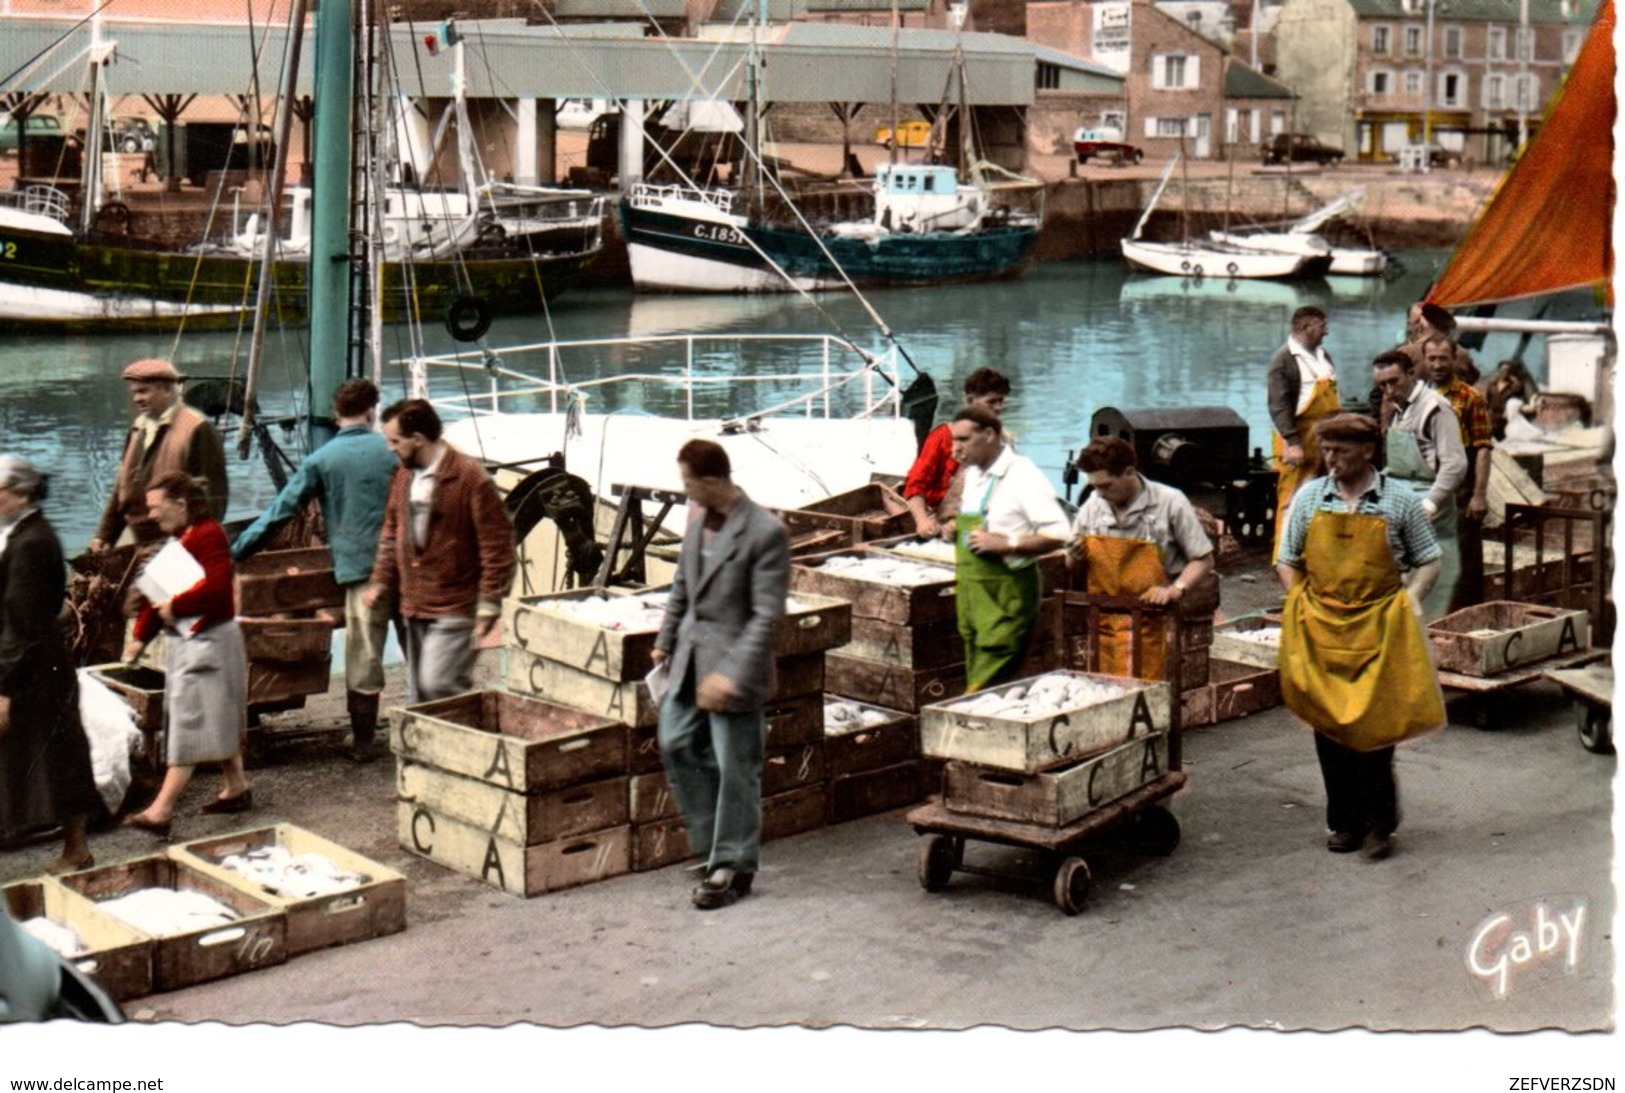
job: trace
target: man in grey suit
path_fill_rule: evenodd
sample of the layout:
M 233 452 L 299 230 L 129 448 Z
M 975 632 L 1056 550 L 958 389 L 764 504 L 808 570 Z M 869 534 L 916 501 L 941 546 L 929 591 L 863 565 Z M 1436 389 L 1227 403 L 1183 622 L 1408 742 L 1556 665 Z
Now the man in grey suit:
M 782 523 L 752 502 L 732 480 L 728 453 L 712 440 L 687 441 L 677 458 L 689 502 L 689 519 L 666 612 L 653 656 L 669 673 L 669 689 L 662 704 L 658 736 L 667 776 L 682 813 L 693 850 L 704 858 L 705 879 L 693 891 L 694 906 L 703 910 L 727 907 L 749 892 L 759 861 L 765 701 L 772 689 L 774 629 L 786 606 L 790 542 Z

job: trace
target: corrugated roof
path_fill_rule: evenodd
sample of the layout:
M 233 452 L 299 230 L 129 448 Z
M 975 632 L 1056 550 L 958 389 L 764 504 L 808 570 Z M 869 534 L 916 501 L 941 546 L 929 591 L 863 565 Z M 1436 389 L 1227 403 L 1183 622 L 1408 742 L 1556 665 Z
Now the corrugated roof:
M 1520 0 L 1435 0 L 1434 21 L 1504 23 L 1515 24 L 1520 21 Z M 1562 24 L 1589 25 L 1595 18 L 1598 5 L 1597 0 L 1528 0 L 1528 19 L 1531 24 L 1545 25 Z M 1427 0 L 1373 0 L 1348 0 L 1351 7 L 1360 18 L 1426 18 Z
M 892 0 L 806 0 L 805 10 L 809 12 L 842 11 L 889 12 L 893 4 Z M 928 10 L 931 6 L 932 0 L 895 0 L 895 6 L 902 11 L 915 11 Z
M 1023 39 L 1000 34 L 929 29 L 903 28 L 898 35 L 902 48 L 924 52 L 951 52 L 958 45 L 968 55 L 1033 55 L 1034 44 Z M 848 47 L 889 49 L 893 38 L 891 27 L 822 23 L 795 22 L 786 25 L 777 40 L 786 45 L 808 47 Z
M 561 19 L 596 18 L 647 19 L 651 17 L 677 19 L 686 18 L 685 0 L 557 0 L 555 7 L 555 17 Z
M 1225 98 L 1246 98 L 1250 99 L 1269 98 L 1291 99 L 1295 96 L 1287 86 L 1232 58 L 1226 70 L 1223 94 Z
M 1126 75 L 1097 62 L 1045 46 L 1033 44 L 1032 51 L 1038 61 L 1054 65 L 1067 70 L 1082 72 L 1092 75 L 1110 78 L 1120 81 L 1126 80 Z

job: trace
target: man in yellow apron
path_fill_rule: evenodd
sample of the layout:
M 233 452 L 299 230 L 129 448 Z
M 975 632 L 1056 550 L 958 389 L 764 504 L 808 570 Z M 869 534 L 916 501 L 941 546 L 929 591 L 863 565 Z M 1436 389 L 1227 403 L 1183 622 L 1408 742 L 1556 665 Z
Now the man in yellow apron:
M 1291 507 L 1276 567 L 1287 593 L 1278 662 L 1284 703 L 1313 730 L 1327 797 L 1328 849 L 1339 854 L 1361 849 L 1373 861 L 1389 856 L 1400 814 L 1393 768 L 1394 744 L 1444 726 L 1443 699 L 1415 606 L 1437 578 L 1440 552 L 1433 528 L 1414 493 L 1371 466 L 1382 434 L 1375 420 L 1345 413 L 1321 422 L 1317 429 L 1328 474 L 1304 484 Z
M 1267 383 L 1269 412 L 1274 426 L 1273 453 L 1278 474 L 1275 545 L 1278 549 L 1291 499 L 1303 482 L 1320 474 L 1320 458 L 1314 430 L 1315 423 L 1340 411 L 1340 400 L 1333 363 L 1322 346 L 1328 329 L 1325 311 L 1317 307 L 1304 306 L 1293 312 L 1290 337 L 1269 361 Z
M 1077 463 L 1092 490 L 1073 521 L 1072 551 L 1085 567 L 1085 590 L 1095 596 L 1138 597 L 1153 605 L 1174 605 L 1183 616 L 1211 615 L 1218 603 L 1218 583 L 1214 576 L 1213 544 L 1202 528 L 1189 499 L 1177 489 L 1145 479 L 1138 471 L 1136 454 L 1131 444 L 1116 436 L 1094 440 L 1078 454 Z M 1097 671 L 1114 675 L 1130 675 L 1130 616 L 1114 613 L 1099 616 Z M 1142 638 L 1137 675 L 1145 680 L 1166 678 L 1166 636 L 1159 626 Z
M 960 410 L 951 425 L 954 458 L 964 469 L 962 501 L 956 520 L 956 603 L 959 629 L 966 648 L 967 694 L 1016 678 L 1037 614 L 1041 593 L 1034 558 L 1063 546 L 1068 532 L 1066 517 L 1047 478 L 1029 458 L 1017 454 L 1002 440 L 1000 419 L 984 408 L 968 406 Z
M 1469 473 L 1458 420 L 1448 402 L 1419 379 L 1410 355 L 1402 350 L 1392 350 L 1379 355 L 1373 362 L 1373 379 L 1384 400 L 1385 476 L 1409 488 L 1418 498 L 1432 524 L 1442 552 L 1440 574 L 1422 604 L 1423 619 L 1428 622 L 1446 615 L 1461 568 L 1458 536 L 1456 495 Z

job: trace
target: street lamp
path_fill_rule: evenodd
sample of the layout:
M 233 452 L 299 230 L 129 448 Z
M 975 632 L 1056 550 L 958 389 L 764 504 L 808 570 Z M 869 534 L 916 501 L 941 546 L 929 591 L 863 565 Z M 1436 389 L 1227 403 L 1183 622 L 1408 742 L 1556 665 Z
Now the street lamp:
M 1435 0 L 1427 0 L 1427 14 L 1424 50 L 1425 63 L 1423 123 L 1423 151 L 1421 157 L 1420 169 L 1425 173 L 1430 169 L 1430 152 L 1432 127 L 1431 118 L 1434 97 L 1433 66 Z
M 1518 124 L 1518 147 L 1522 148 L 1527 140 L 1527 116 L 1529 92 L 1528 85 L 1528 63 L 1532 47 L 1528 23 L 1529 8 L 1527 0 L 1520 0 L 1520 20 L 1517 45 L 1518 55 L 1517 100 Z

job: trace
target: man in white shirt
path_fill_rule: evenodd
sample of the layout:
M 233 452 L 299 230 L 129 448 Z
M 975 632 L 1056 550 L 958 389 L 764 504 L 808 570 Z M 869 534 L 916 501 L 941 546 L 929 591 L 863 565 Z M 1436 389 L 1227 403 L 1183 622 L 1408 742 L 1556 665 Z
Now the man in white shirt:
M 1320 420 L 1338 413 L 1341 405 L 1333 363 L 1323 347 L 1328 327 L 1326 313 L 1318 307 L 1304 306 L 1293 312 L 1290 337 L 1270 360 L 1267 379 L 1268 407 L 1274 428 L 1273 445 L 1278 476 L 1275 545 L 1279 545 L 1291 499 L 1303 482 L 1320 473 L 1320 458 L 1314 426 Z
M 957 608 L 959 629 L 966 648 L 967 694 L 1012 679 L 1021 663 L 1036 618 L 1041 591 L 1034 558 L 1063 546 L 1070 530 L 1052 486 L 1030 458 L 1016 454 L 1003 440 L 1000 419 L 984 408 L 968 406 L 958 412 L 951 425 L 954 460 L 965 469 L 960 510 L 956 518 Z

